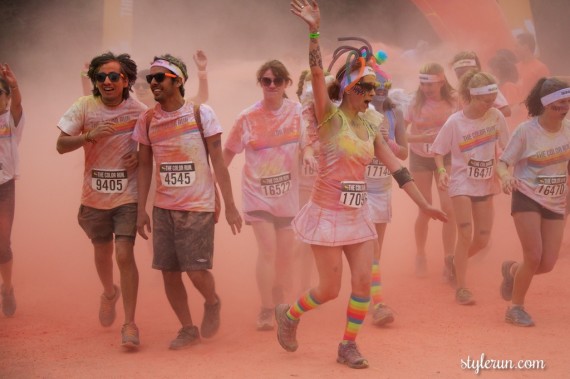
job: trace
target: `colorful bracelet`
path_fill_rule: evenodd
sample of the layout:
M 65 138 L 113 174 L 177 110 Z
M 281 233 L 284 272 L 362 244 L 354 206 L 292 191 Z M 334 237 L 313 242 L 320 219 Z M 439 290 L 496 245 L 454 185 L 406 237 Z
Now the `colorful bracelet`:
M 442 174 L 442 173 L 446 173 L 446 169 L 443 167 L 441 167 L 437 169 L 437 173 Z
M 314 33 L 309 33 L 309 35 L 310 39 L 315 39 L 319 38 L 320 34 L 318 31 Z

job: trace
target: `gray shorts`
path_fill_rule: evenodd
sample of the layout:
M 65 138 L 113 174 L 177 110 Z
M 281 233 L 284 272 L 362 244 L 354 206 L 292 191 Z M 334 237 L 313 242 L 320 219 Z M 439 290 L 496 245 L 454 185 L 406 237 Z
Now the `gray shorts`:
M 211 269 L 213 265 L 214 223 L 214 212 L 198 212 L 170 210 L 153 207 L 153 268 L 164 271 L 194 271 Z
M 98 209 L 83 205 L 80 206 L 78 217 L 79 224 L 93 243 L 105 243 L 113 240 L 113 234 L 116 239 L 126 239 L 134 241 L 136 236 L 137 207 L 137 203 L 130 203 L 108 210 Z
M 437 171 L 437 167 L 435 163 L 435 159 L 432 157 L 424 157 L 417 154 L 410 150 L 409 155 L 409 165 L 410 171 L 416 172 L 421 171 L 429 171 L 433 172 Z M 451 162 L 451 154 L 444 155 L 444 166 L 450 166 Z
M 534 200 L 530 198 L 522 193 L 518 191 L 513 191 L 511 201 L 511 215 L 518 212 L 536 212 L 540 214 L 542 218 L 550 220 L 564 220 L 565 215 L 554 212 L 544 207 Z

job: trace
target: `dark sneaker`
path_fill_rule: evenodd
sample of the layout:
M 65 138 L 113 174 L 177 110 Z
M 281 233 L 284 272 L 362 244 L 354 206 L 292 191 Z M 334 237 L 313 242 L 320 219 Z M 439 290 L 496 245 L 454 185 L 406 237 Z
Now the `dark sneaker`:
M 470 305 L 475 304 L 475 301 L 471 292 L 466 288 L 457 288 L 455 297 L 458 304 L 463 305 Z
M 115 306 L 121 294 L 120 288 L 114 285 L 115 293 L 113 299 L 108 299 L 103 293 L 101 296 L 101 300 L 99 314 L 99 319 L 102 326 L 107 327 L 111 326 L 115 319 L 116 315 Z
M 452 255 L 446 255 L 444 259 L 445 266 L 444 267 L 444 278 L 450 285 L 455 286 L 456 282 L 456 274 L 454 262 L 454 256 Z
M 122 346 L 128 349 L 135 349 L 139 347 L 140 343 L 139 336 L 139 332 L 138 328 L 135 323 L 129 323 L 123 325 L 121 331 L 122 339 L 121 346 Z
M 210 338 L 214 336 L 217 332 L 219 328 L 220 324 L 220 316 L 221 302 L 218 296 L 216 294 L 217 302 L 214 304 L 204 304 L 204 313 L 200 331 L 201 336 L 205 338 Z
M 172 350 L 178 350 L 186 348 L 200 343 L 200 335 L 197 326 L 186 326 L 179 330 L 177 338 L 173 340 L 170 344 L 169 348 Z
M 259 331 L 269 331 L 274 329 L 273 314 L 274 316 L 274 309 L 268 308 L 261 308 L 260 312 L 257 319 L 256 325 L 256 329 Z
M 372 308 L 374 308 L 372 314 L 373 320 L 373 324 L 377 326 L 382 326 L 394 322 L 394 316 L 393 312 L 387 305 L 383 304 L 377 304 Z
M 528 327 L 535 325 L 530 315 L 526 312 L 522 306 L 512 306 L 507 309 L 505 317 L 505 321 L 512 324 L 517 326 Z
M 348 341 L 346 342 L 342 342 L 339 344 L 337 362 L 343 364 L 345 364 L 352 368 L 359 369 L 368 368 L 369 366 L 367 359 L 363 357 L 359 351 L 355 342 L 353 341 Z
M 517 262 L 513 261 L 504 261 L 501 267 L 501 271 L 503 279 L 500 288 L 500 292 L 501 296 L 505 301 L 509 301 L 512 299 L 512 295 L 514 282 L 514 278 L 511 273 L 511 267 Z
M 281 304 L 275 307 L 275 317 L 277 324 L 277 336 L 279 343 L 286 351 L 293 352 L 297 350 L 298 346 L 296 338 L 296 333 L 299 322 L 299 320 L 292 320 L 287 316 L 287 312 L 290 307 L 288 304 Z
M 427 276 L 427 263 L 426 256 L 424 255 L 417 255 L 416 258 L 415 269 L 415 273 L 416 277 L 421 278 L 423 278 Z
M 2 310 L 3 314 L 7 317 L 12 317 L 16 310 L 16 302 L 14 292 L 14 287 L 12 286 L 9 291 L 5 291 L 4 284 L 1 288 L 2 306 Z

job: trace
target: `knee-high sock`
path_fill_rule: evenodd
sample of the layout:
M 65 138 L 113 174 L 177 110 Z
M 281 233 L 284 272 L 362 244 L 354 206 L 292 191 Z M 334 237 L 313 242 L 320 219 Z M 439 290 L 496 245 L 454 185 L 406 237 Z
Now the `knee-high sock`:
M 319 306 L 320 302 L 318 301 L 312 296 L 310 291 L 308 291 L 298 299 L 290 308 L 287 313 L 287 317 L 293 320 L 299 320 L 302 314 Z
M 371 289 L 371 298 L 374 305 L 383 303 L 383 296 L 382 289 L 381 274 L 379 265 L 379 261 L 374 260 L 372 268 Z
M 362 298 L 358 297 L 354 295 L 351 295 L 348 306 L 347 311 L 347 322 L 344 334 L 343 341 L 354 341 L 362 325 L 366 315 L 370 301 L 370 297 Z

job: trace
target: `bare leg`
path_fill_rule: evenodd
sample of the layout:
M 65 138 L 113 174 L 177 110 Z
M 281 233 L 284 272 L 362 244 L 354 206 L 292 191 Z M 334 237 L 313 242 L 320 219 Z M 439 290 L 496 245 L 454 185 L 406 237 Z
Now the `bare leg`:
M 264 308 L 274 308 L 272 294 L 273 287 L 275 283 L 275 266 L 277 250 L 277 239 L 275 230 L 273 224 L 268 222 L 254 222 L 252 225 L 258 246 L 258 255 L 256 265 L 256 275 L 258 288 L 261 299 L 261 306 Z
M 116 259 L 120 274 L 121 289 L 123 297 L 123 303 L 125 314 L 125 325 L 134 322 L 137 299 L 139 279 L 139 276 L 133 251 L 134 241 L 127 239 L 119 239 L 115 241 L 116 253 Z
M 188 304 L 187 294 L 182 278 L 182 272 L 174 272 L 162 271 L 166 295 L 168 300 L 178 319 L 183 327 L 189 326 L 193 326 L 193 324 Z

